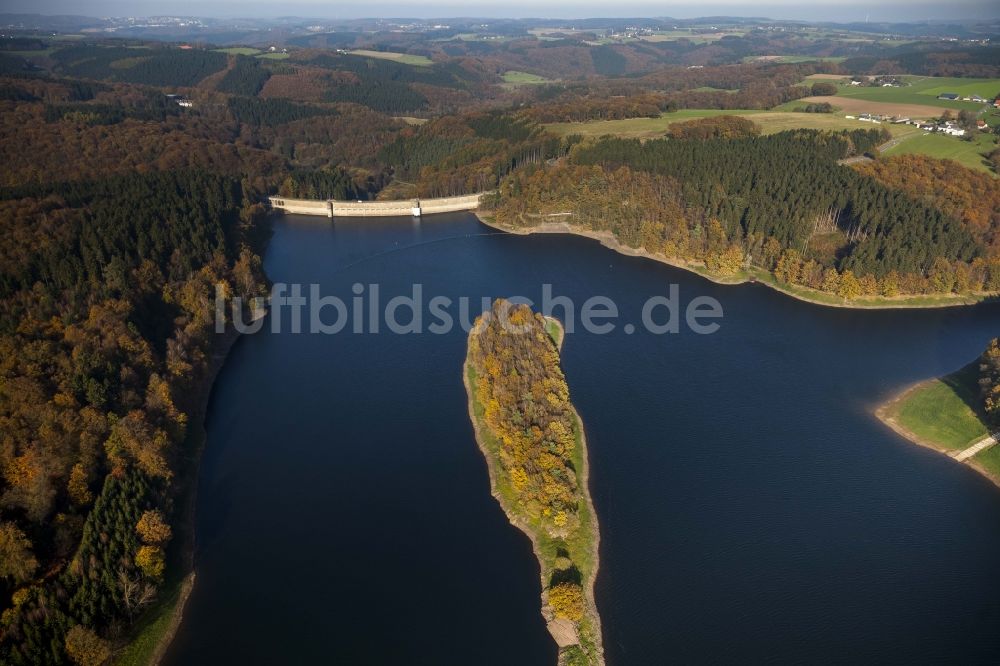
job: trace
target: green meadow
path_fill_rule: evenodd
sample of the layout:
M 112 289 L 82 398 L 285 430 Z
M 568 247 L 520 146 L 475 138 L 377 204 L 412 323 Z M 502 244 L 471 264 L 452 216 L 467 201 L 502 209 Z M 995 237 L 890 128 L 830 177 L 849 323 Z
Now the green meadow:
M 971 364 L 947 376 L 927 382 L 917 387 L 886 408 L 884 418 L 890 418 L 915 436 L 922 442 L 940 449 L 952 451 L 961 451 L 986 436 L 988 432 L 978 412 L 971 406 L 978 404 L 978 363 Z
M 512 85 L 536 85 L 550 82 L 551 80 L 544 77 L 526 72 L 513 70 L 507 70 L 502 76 L 504 83 Z
M 902 76 L 898 78 L 909 84 L 901 87 L 881 87 L 853 86 L 847 81 L 838 84 L 838 96 L 881 102 L 929 105 L 958 110 L 965 109 L 978 111 L 983 108 L 983 103 L 944 100 L 940 100 L 936 97 L 943 93 L 954 93 L 964 96 L 978 95 L 986 99 L 994 99 L 1000 92 L 1000 79 L 976 79 L 937 77 Z
M 982 132 L 974 132 L 972 141 L 936 133 L 932 134 L 923 134 L 909 138 L 886 151 L 886 155 L 890 156 L 908 154 L 922 154 L 937 158 L 954 160 L 970 168 L 993 173 L 984 156 L 997 147 L 997 142 L 995 136 Z

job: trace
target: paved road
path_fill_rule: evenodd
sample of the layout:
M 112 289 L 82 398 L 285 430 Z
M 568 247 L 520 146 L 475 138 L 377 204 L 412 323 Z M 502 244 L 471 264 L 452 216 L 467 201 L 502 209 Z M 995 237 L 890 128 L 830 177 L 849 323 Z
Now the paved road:
M 964 450 L 954 455 L 954 458 L 958 461 L 964 461 L 989 448 L 997 443 L 996 437 L 991 435 L 986 437 Z

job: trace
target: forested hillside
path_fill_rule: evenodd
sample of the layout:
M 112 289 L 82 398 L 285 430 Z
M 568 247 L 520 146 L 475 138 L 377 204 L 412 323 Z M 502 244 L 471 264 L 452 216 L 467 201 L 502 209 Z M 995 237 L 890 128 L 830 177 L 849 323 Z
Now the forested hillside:
M 971 170 L 951 160 L 941 160 L 919 155 L 905 155 L 876 161 L 858 163 L 854 168 L 864 174 L 871 176 L 887 187 L 905 192 L 914 198 L 932 205 L 953 218 L 961 220 L 980 245 L 986 248 L 989 257 L 1000 257 L 1000 180 L 985 173 Z
M 588 179 L 564 165 L 515 174 L 504 183 L 495 209 L 498 221 L 519 227 L 542 223 L 538 213 L 572 212 L 571 222 L 596 230 L 612 231 L 625 245 L 680 259 L 701 261 L 715 270 L 731 275 L 750 265 L 770 271 L 781 281 L 833 292 L 847 298 L 880 295 L 993 291 L 1000 287 L 1000 263 L 993 259 L 989 242 L 995 224 L 973 225 L 956 216 L 953 206 L 947 213 L 934 206 L 941 201 L 916 198 L 837 164 L 838 159 L 864 152 L 887 138 L 878 129 L 836 134 L 802 130 L 761 137 L 688 139 L 684 130 L 675 138 L 644 142 L 608 138 L 580 146 L 571 154 L 571 164 L 598 167 Z M 634 172 L 645 172 L 659 179 L 636 181 Z
M 209 75 L 219 71 L 226 67 L 227 58 L 224 54 L 200 49 L 184 50 L 168 47 L 158 48 L 146 45 L 128 46 L 82 45 L 61 49 L 52 55 L 57 63 L 56 70 L 63 75 L 89 79 L 101 79 L 159 86 L 193 86 Z
M 538 163 L 562 155 L 571 143 L 541 131 L 536 127 L 501 113 L 479 114 L 444 117 L 420 126 L 403 130 L 393 142 L 383 147 L 378 155 L 378 160 L 392 170 L 398 178 L 417 182 L 417 193 L 421 196 L 445 196 L 490 190 L 496 187 L 500 179 L 521 166 Z
M 573 122 L 657 116 L 661 113 L 688 108 L 732 109 L 766 109 L 810 95 L 812 90 L 800 82 L 820 69 L 815 63 L 765 68 L 742 65 L 730 65 L 692 69 L 680 67 L 663 68 L 640 79 L 627 79 L 585 84 L 569 83 L 540 86 L 534 103 L 523 111 L 524 115 L 540 123 Z
M 413 127 L 363 105 L 300 101 L 255 95 L 271 79 L 260 62 L 242 57 L 172 58 L 176 51 L 97 46 L 78 48 L 54 66 L 66 74 L 106 79 L 100 82 L 45 75 L 0 79 L 0 156 L 6 161 L 0 186 L 0 216 L 6 241 L 0 251 L 0 417 L 4 437 L 0 453 L 0 662 L 17 664 L 100 663 L 129 636 L 129 628 L 161 595 L 178 518 L 176 501 L 185 479 L 190 479 L 192 415 L 198 415 L 214 346 L 212 301 L 217 285 L 241 296 L 257 295 L 265 284 L 257 254 L 265 234 L 263 196 L 269 193 L 315 198 L 372 199 L 399 173 L 420 195 L 487 190 L 516 168 L 564 154 L 568 143 L 509 113 L 478 111 Z M 193 105 L 181 108 L 151 73 L 139 86 L 124 70 L 159 72 L 161 64 L 187 84 L 204 75 L 217 60 L 221 65 L 208 88 L 188 90 Z M 416 83 L 465 86 L 458 74 L 414 76 Z M 396 67 L 377 68 L 389 81 L 409 84 Z M 120 64 L 136 50 L 147 60 Z
M 252 245 L 264 210 L 238 180 L 197 171 L 125 175 L 100 181 L 34 186 L 0 191 L 6 241 L 0 263 L 2 298 L 0 317 L 0 415 L 4 445 L 0 452 L 0 547 L 5 596 L 14 603 L 3 612 L 0 639 L 2 662 L 17 664 L 63 663 L 83 649 L 89 654 L 106 654 L 121 628 L 154 600 L 163 575 L 177 488 L 173 484 L 183 457 L 189 414 L 201 392 L 213 341 L 213 296 L 218 283 L 243 296 L 257 295 L 264 281 Z

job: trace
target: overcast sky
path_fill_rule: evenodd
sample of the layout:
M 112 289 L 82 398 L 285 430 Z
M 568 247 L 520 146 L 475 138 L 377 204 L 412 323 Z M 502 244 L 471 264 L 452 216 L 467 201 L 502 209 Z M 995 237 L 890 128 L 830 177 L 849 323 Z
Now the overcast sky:
M 438 4 L 421 0 L 368 0 L 364 2 L 332 0 L 290 0 L 286 2 L 253 0 L 2 0 L 0 11 L 4 12 L 106 16 L 186 15 L 194 16 L 243 17 L 301 16 L 331 18 L 388 17 L 415 17 L 424 18 L 456 16 L 573 18 L 611 16 L 667 16 L 681 18 L 718 15 L 745 16 L 846 22 L 870 20 L 876 21 L 957 20 L 1000 17 L 1000 3 L 992 0 L 882 0 L 875 2 L 824 0 L 805 2 L 801 0 L 768 0 L 763 4 L 750 0 L 725 0 L 715 3 L 638 0 L 624 0 L 622 4 L 587 0 L 547 0 L 543 2 L 516 0 L 501 2 L 494 0 L 468 0 L 461 4 Z

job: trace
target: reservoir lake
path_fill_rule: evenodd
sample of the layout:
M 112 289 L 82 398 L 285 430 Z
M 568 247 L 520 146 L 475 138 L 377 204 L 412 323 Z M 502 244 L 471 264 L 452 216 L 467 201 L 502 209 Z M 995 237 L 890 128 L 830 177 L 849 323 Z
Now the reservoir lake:
M 900 438 L 871 415 L 877 405 L 914 382 L 955 370 L 975 358 L 1000 331 L 1000 305 L 948 309 L 860 311 L 805 304 L 757 284 L 722 286 L 652 260 L 622 256 L 589 239 L 563 235 L 518 236 L 494 231 L 467 213 L 423 218 L 336 219 L 289 216 L 277 219 L 264 262 L 272 282 L 319 284 L 322 292 L 350 301 L 352 284 L 378 284 L 382 304 L 421 283 L 424 296 L 470 297 L 476 315 L 482 297 L 523 296 L 540 303 L 543 283 L 580 305 L 592 295 L 608 296 L 621 312 L 612 334 L 568 333 L 561 353 L 572 400 L 585 425 L 590 456 L 590 485 L 602 533 L 596 597 L 609 666 L 679 663 L 1000 663 L 1000 489 L 972 469 Z M 269 331 L 270 314 L 262 332 L 238 339 L 217 379 L 209 406 L 197 504 L 196 582 L 166 664 L 241 663 L 555 665 L 556 649 L 539 614 L 539 568 L 526 536 L 510 525 L 490 492 L 486 465 L 475 443 L 462 378 L 467 333 L 458 325 L 448 334 L 341 333 L 329 335 Z M 676 283 L 684 306 L 697 295 L 715 297 L 725 310 L 716 334 L 625 332 L 649 297 L 666 295 Z

